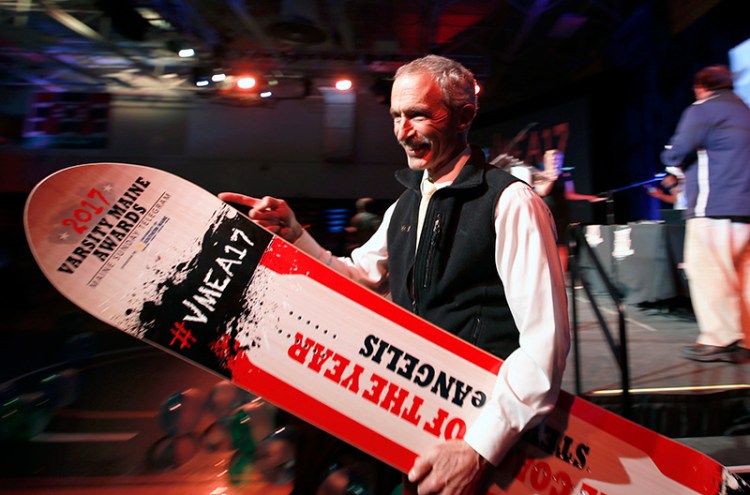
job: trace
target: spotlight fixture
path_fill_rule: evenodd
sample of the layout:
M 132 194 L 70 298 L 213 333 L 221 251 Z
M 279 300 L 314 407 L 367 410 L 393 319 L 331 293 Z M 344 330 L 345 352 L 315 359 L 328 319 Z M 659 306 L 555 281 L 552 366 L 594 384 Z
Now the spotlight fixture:
M 247 90 L 255 88 L 257 84 L 257 80 L 251 76 L 244 76 L 238 78 L 236 84 L 239 89 Z
M 352 80 L 348 79 L 338 79 L 335 83 L 335 88 L 340 91 L 346 91 L 350 90 L 353 86 Z
M 183 40 L 175 39 L 171 39 L 166 42 L 166 48 L 170 51 L 177 54 L 181 58 L 189 58 L 194 57 L 196 53 L 193 47 L 187 42 Z
M 208 68 L 200 66 L 192 68 L 193 76 L 192 80 L 196 87 L 203 88 L 210 86 L 212 82 L 211 77 L 212 72 Z

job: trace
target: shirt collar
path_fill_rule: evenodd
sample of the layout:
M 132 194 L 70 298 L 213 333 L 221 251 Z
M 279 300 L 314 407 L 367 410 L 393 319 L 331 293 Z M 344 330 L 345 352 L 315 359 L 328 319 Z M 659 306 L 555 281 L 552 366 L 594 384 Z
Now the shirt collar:
M 435 183 L 436 190 L 449 186 L 458 175 L 471 156 L 472 151 L 470 146 L 468 144 L 465 149 L 447 164 L 446 167 L 450 168 L 452 177 L 451 179 L 443 182 Z M 429 175 L 426 169 L 422 177 L 422 182 L 429 181 Z

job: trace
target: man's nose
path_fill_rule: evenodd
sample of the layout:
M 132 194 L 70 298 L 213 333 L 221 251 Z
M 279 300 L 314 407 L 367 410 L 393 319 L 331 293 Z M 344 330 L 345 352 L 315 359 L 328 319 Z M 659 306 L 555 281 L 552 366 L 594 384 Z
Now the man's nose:
M 411 135 L 413 131 L 413 128 L 409 120 L 410 119 L 402 118 L 399 123 L 394 124 L 396 137 L 398 141 L 403 141 Z

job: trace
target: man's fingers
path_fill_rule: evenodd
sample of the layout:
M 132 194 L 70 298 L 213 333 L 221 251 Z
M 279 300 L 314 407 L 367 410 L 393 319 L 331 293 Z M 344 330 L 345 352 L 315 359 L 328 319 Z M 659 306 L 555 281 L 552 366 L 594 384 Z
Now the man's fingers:
M 232 204 L 244 206 L 249 208 L 246 214 L 256 221 L 268 222 L 262 226 L 266 227 L 270 224 L 274 224 L 278 222 L 279 216 L 274 210 L 273 203 L 274 199 L 267 196 L 261 199 L 237 193 L 227 192 L 223 192 L 218 194 L 219 199 Z
M 433 471 L 421 480 L 417 486 L 417 495 L 429 495 L 442 493 L 448 486 L 446 478 L 441 478 L 438 474 Z
M 427 461 L 422 457 L 418 457 L 415 461 L 414 464 L 408 474 L 408 480 L 413 483 L 418 482 L 424 478 L 428 474 L 431 469 L 431 463 Z
M 293 212 L 289 207 L 285 201 L 268 196 L 259 199 L 241 194 L 229 192 L 223 192 L 218 194 L 218 198 L 226 202 L 244 206 L 250 208 L 245 214 L 253 221 L 275 234 L 279 235 L 289 242 L 294 242 L 301 236 L 305 228 L 298 223 Z
M 261 201 L 257 198 L 241 194 L 229 192 L 223 192 L 218 194 L 219 199 L 226 202 L 238 204 L 246 206 L 252 208 Z

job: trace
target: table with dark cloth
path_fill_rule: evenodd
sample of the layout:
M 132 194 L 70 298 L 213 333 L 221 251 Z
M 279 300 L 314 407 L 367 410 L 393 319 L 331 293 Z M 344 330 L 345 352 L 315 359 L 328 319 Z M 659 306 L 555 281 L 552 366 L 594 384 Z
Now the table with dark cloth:
M 588 242 L 614 286 L 620 290 L 626 303 L 635 304 L 655 302 L 678 298 L 689 298 L 688 284 L 682 266 L 685 225 L 656 222 L 641 222 L 624 225 L 590 225 L 581 227 Z M 604 284 L 595 269 L 590 256 L 585 249 L 580 249 L 579 264 L 581 278 L 587 281 L 595 292 L 604 292 Z

